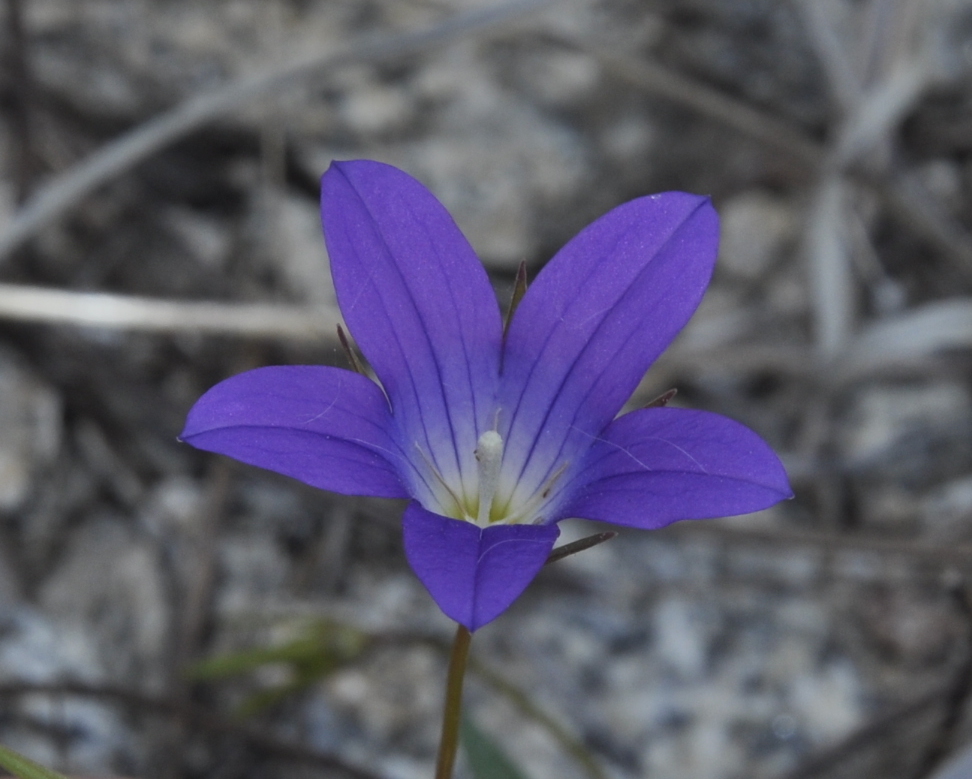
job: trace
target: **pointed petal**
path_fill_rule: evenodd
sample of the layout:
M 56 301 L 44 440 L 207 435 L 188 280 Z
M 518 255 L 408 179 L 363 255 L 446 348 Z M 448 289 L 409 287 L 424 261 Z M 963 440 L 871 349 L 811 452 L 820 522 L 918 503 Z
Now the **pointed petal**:
M 505 480 L 528 492 L 534 490 L 565 462 L 575 463 L 591 439 L 608 424 L 634 390 L 647 369 L 683 327 L 698 306 L 712 273 L 718 246 L 718 219 L 707 197 L 673 192 L 637 199 L 616 208 L 583 230 L 552 259 L 528 290 L 509 328 L 504 354 L 500 393 L 501 433 L 508 431 L 507 444 L 511 465 L 521 467 L 520 473 L 504 473 Z
M 429 512 L 413 501 L 406 509 L 403 519 L 404 542 L 407 559 L 418 577 L 445 614 L 473 631 L 493 620 L 506 610 L 525 589 L 543 566 L 559 534 L 556 525 L 496 525 L 485 528 Z
M 190 410 L 181 439 L 199 449 L 227 455 L 237 460 L 290 476 L 310 485 L 345 494 L 384 497 L 409 497 L 399 475 L 399 468 L 408 468 L 395 442 L 388 436 L 391 420 L 387 402 L 378 386 L 364 376 L 336 368 L 320 366 L 287 366 L 255 369 L 227 379 L 206 392 Z
M 347 324 L 387 392 L 404 449 L 419 447 L 453 485 L 461 473 L 469 490 L 476 470 L 473 452 L 479 435 L 492 426 L 502 329 L 498 305 L 484 268 L 446 210 L 421 183 L 391 166 L 367 161 L 334 163 L 322 179 L 322 218 L 337 296 Z
M 650 529 L 660 528 L 677 520 L 710 518 L 747 513 L 763 509 L 793 496 L 780 459 L 758 435 L 739 423 L 711 412 L 653 407 L 633 412 L 616 419 L 599 437 L 584 462 L 583 471 L 590 481 L 575 492 L 560 514 Z

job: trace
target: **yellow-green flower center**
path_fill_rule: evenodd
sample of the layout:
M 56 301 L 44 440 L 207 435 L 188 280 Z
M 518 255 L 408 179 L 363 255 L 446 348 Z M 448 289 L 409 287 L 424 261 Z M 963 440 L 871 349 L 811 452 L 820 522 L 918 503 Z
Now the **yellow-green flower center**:
M 542 510 L 552 493 L 554 486 L 566 469 L 567 463 L 562 464 L 543 484 L 524 500 L 515 498 L 516 492 L 510 484 L 504 482 L 501 474 L 504 454 L 504 440 L 496 430 L 488 430 L 479 437 L 474 453 L 477 464 L 475 486 L 469 490 L 470 485 L 450 484 L 426 455 L 422 454 L 438 488 L 434 490 L 437 505 L 426 507 L 443 515 L 486 527 L 493 524 L 538 524 L 544 521 Z

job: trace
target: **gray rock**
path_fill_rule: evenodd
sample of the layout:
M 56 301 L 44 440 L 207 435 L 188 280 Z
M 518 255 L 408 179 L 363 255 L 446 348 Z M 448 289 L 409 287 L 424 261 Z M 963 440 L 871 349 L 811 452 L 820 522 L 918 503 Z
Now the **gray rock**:
M 765 273 L 772 262 L 779 258 L 782 250 L 797 239 L 800 226 L 800 217 L 794 205 L 777 196 L 762 190 L 748 190 L 735 195 L 722 204 L 720 211 L 722 230 L 719 260 L 719 269 L 750 279 L 758 278 Z
M 44 612 L 64 625 L 77 626 L 87 625 L 91 630 L 104 666 L 112 669 L 112 678 L 119 682 L 125 679 L 136 681 L 144 688 L 163 681 L 166 668 L 164 657 L 170 648 L 168 644 L 170 618 L 165 585 L 156 550 L 153 545 L 135 535 L 131 528 L 114 518 L 104 517 L 87 521 L 73 534 L 62 560 L 39 590 L 39 601 Z
M 4 431 L 0 439 L 0 511 L 12 511 L 22 506 L 30 494 L 39 470 L 53 461 L 59 450 L 62 435 L 61 402 L 57 392 L 26 369 L 6 351 L 0 351 L 0 430 Z
M 112 774 L 112 763 L 131 748 L 131 737 L 113 708 L 95 700 L 74 696 L 33 693 L 21 696 L 5 709 L 10 726 L 4 730 L 4 744 L 49 766 L 60 765 L 65 761 L 76 771 L 93 775 Z M 55 684 L 62 681 L 100 682 L 106 678 L 106 658 L 99 649 L 97 641 L 84 624 L 76 623 L 71 625 L 55 622 L 30 608 L 0 609 L 0 681 Z M 30 721 L 71 735 L 58 741 L 34 728 L 20 726 Z

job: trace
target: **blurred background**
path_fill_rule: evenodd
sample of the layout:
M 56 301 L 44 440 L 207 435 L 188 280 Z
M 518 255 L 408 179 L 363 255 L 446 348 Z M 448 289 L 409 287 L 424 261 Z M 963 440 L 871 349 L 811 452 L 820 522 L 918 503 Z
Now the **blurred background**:
M 298 363 L 346 364 L 317 212 L 318 180 L 332 159 L 375 158 L 398 165 L 427 184 L 451 211 L 485 262 L 504 306 L 521 259 L 533 274 L 576 230 L 623 200 L 671 188 L 711 194 L 724 221 L 718 273 L 696 318 L 646 378 L 634 404 L 677 386 L 677 404 L 723 412 L 753 427 L 783 455 L 798 497 L 763 514 L 633 532 L 547 569 L 506 615 L 477 634 L 466 703 L 482 744 L 499 744 L 526 777 L 690 779 L 963 779 L 972 769 L 946 766 L 972 737 L 966 711 L 972 687 L 972 1 L 960 0 L 252 0 L 3 0 L 0 107 L 0 742 L 70 774 L 143 777 L 339 777 L 407 779 L 432 775 L 450 626 L 407 568 L 401 547 L 398 503 L 322 494 L 289 480 L 195 451 L 175 440 L 189 406 L 213 383 L 252 366 Z M 566 541 L 593 532 L 594 525 L 564 523 Z

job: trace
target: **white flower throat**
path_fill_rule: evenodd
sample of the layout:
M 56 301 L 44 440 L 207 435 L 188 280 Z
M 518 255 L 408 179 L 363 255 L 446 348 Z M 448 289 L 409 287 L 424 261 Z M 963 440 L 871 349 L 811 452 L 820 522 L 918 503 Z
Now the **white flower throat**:
M 437 491 L 436 501 L 439 505 L 431 508 L 448 516 L 485 527 L 494 524 L 541 524 L 545 519 L 540 512 L 550 497 L 554 486 L 569 465 L 565 462 L 537 489 L 526 499 L 515 500 L 512 485 L 505 483 L 501 476 L 504 454 L 504 440 L 496 430 L 488 430 L 479 437 L 474 452 L 477 468 L 476 487 L 469 492 L 460 485 L 450 485 L 431 461 L 418 446 L 426 465 L 431 471 L 441 491 Z

